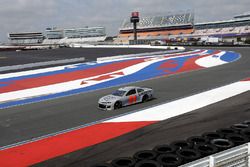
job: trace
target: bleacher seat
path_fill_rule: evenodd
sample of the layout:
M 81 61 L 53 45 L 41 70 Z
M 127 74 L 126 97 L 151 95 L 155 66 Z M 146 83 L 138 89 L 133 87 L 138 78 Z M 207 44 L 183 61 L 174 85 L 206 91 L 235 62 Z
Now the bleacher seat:
M 138 29 L 143 28 L 158 27 L 169 26 L 178 25 L 193 24 L 193 17 L 192 13 L 186 12 L 188 13 L 179 14 L 173 15 L 175 14 L 165 16 L 147 17 L 143 17 L 141 18 L 139 23 L 138 24 Z M 132 23 L 131 25 L 130 20 L 126 19 L 125 19 L 120 30 L 124 30 L 131 29 L 133 28 Z

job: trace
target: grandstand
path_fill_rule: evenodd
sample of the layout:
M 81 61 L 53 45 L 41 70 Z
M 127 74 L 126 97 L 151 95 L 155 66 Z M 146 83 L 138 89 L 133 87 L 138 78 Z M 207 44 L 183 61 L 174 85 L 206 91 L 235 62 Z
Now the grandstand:
M 195 24 L 195 30 L 193 34 L 191 35 L 194 37 L 207 36 L 211 36 L 220 38 L 224 41 L 229 42 L 237 42 L 246 40 L 250 35 L 250 15 L 246 16 L 241 15 L 240 17 L 238 16 L 231 20 L 221 21 L 212 22 L 202 23 Z
M 185 34 L 189 33 L 189 34 L 193 32 L 193 27 L 194 17 L 193 13 L 189 12 L 182 12 L 184 13 L 166 15 L 166 16 L 144 17 L 141 18 L 140 21 L 137 26 L 138 26 L 137 30 L 138 34 L 138 41 L 142 43 L 148 43 L 153 40 L 160 40 L 168 38 L 170 35 Z M 117 43 L 128 44 L 130 40 L 131 42 L 133 39 L 133 27 L 129 20 L 125 19 L 120 29 L 120 33 L 117 38 L 115 42 Z
M 138 39 L 139 43 L 149 43 L 152 41 L 160 40 L 170 42 L 183 42 L 187 43 L 191 41 L 199 41 L 203 37 L 215 37 L 220 38 L 222 42 L 236 44 L 240 42 L 243 42 L 250 38 L 250 13 L 247 13 L 235 16 L 233 19 L 229 20 L 219 21 L 200 23 L 194 24 L 194 14 L 189 12 L 184 13 L 172 15 L 162 16 L 148 17 L 142 18 L 138 25 Z M 124 21 L 120 29 L 120 33 L 118 37 L 115 42 L 122 44 L 129 44 L 133 39 L 133 30 L 132 25 L 128 20 L 124 20 Z
M 46 38 L 43 42 L 43 44 L 65 44 L 67 45 L 73 43 L 92 43 L 96 42 L 103 41 L 106 39 L 106 35 L 105 28 L 103 27 L 85 27 L 83 28 L 75 28 L 67 29 L 47 28 L 45 34 L 46 34 Z
M 245 13 L 234 17 L 233 19 L 221 21 L 198 23 L 194 25 L 194 32 L 190 34 L 186 33 L 188 34 L 171 35 L 170 38 L 177 42 L 179 38 L 183 42 L 198 41 L 198 43 L 200 39 L 204 37 L 214 37 L 218 38 L 221 43 L 232 44 L 239 44 L 243 43 L 248 40 L 249 40 L 250 36 L 250 15 L 249 13 Z
M 8 34 L 8 38 L 11 44 L 14 45 L 59 45 L 61 44 L 68 45 L 72 43 L 93 43 L 101 41 L 103 41 L 106 39 L 106 35 L 105 28 L 103 27 L 85 27 L 83 28 L 59 29 L 57 28 L 46 28 L 45 33 L 39 32 L 30 32 L 10 33 Z
M 41 32 L 23 32 L 21 33 L 10 33 L 8 34 L 8 38 L 11 44 L 16 45 L 20 45 L 41 44 L 44 38 L 43 33 Z
M 250 12 L 248 12 L 238 15 L 234 16 L 235 19 L 241 18 L 245 18 L 250 17 Z

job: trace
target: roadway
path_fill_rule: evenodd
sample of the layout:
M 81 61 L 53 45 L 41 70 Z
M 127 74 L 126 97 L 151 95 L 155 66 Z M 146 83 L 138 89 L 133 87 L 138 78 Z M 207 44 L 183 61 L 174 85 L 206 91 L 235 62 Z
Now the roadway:
M 113 91 L 115 87 L 97 91 L 37 103 L 5 109 L 2 109 L 0 113 L 0 131 L 3 137 L 0 140 L 0 146 L 3 146 L 41 136 L 84 124 L 103 119 L 146 107 L 181 98 L 210 89 L 237 81 L 250 76 L 250 70 L 249 66 L 250 62 L 250 48 L 218 48 L 222 50 L 232 50 L 241 53 L 242 57 L 238 61 L 221 66 L 190 72 L 154 79 L 133 84 L 133 85 L 154 87 L 156 99 L 146 103 L 123 108 L 117 111 L 105 112 L 97 109 L 97 102 L 98 98 Z M 72 161 L 77 162 L 75 165 L 91 163 L 103 160 L 111 159 L 120 155 L 132 154 L 140 145 L 140 149 L 145 148 L 157 143 L 157 141 L 150 143 L 150 140 L 140 140 L 137 136 L 143 136 L 144 130 L 139 130 L 133 133 L 90 148 L 73 153 L 44 163 L 49 166 L 51 164 L 72 164 Z M 248 118 L 250 119 L 249 113 L 245 112 L 240 112 L 232 116 L 223 118 L 228 114 L 226 109 L 217 113 L 215 108 L 214 112 L 210 112 L 204 115 L 199 112 L 171 119 L 173 121 L 163 121 L 164 126 L 163 130 L 159 124 L 147 127 L 148 135 L 152 135 L 155 128 L 159 131 L 166 130 L 166 135 L 168 130 L 172 130 L 170 140 L 175 140 L 182 136 L 181 131 L 184 131 L 183 135 L 190 136 L 202 130 L 207 127 L 211 129 L 216 129 L 219 125 L 226 125 L 230 123 Z M 122 141 L 126 143 L 119 146 L 119 151 L 113 146 Z M 238 99 L 249 99 L 249 92 Z M 177 128 L 180 132 L 172 131 Z M 204 126 L 200 126 L 201 123 L 204 122 Z M 108 149 L 111 145 L 114 149 Z M 83 155 L 80 157 L 75 155 Z M 249 103 L 244 102 L 249 106 Z M 216 123 L 216 120 L 221 123 Z M 241 100 L 239 103 L 243 103 Z M 232 113 L 235 113 L 235 109 Z
M 7 66 L 24 64 L 42 62 L 67 59 L 78 58 L 85 57 L 85 61 L 94 61 L 99 57 L 103 57 L 120 55 L 133 54 L 139 53 L 152 52 L 157 51 L 154 49 L 144 49 L 136 48 L 132 49 L 122 48 L 118 49 L 114 48 L 82 48 L 61 48 L 59 49 L 37 50 L 17 51 L 19 52 L 13 51 L 4 51 L 0 52 L 0 67 Z
M 214 104 L 177 117 L 171 118 L 167 120 L 148 126 L 127 134 L 105 142 L 80 150 L 34 165 L 36 167 L 40 167 L 45 166 L 49 167 L 58 166 L 65 166 L 76 167 L 80 166 L 84 167 L 88 167 L 97 163 L 98 162 L 108 162 L 119 157 L 131 157 L 135 152 L 143 150 L 150 150 L 157 145 L 165 144 L 169 144 L 174 141 L 179 140 L 184 140 L 192 136 L 198 136 L 206 132 L 211 132 L 221 128 L 225 128 L 237 123 L 240 123 L 246 120 L 250 120 L 250 91 L 242 94 Z

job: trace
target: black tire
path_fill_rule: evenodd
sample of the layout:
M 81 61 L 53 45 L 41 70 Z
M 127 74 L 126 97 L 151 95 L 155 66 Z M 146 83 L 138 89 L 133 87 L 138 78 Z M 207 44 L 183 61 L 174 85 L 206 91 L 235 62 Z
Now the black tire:
M 223 128 L 216 130 L 216 132 L 222 134 L 224 138 L 226 135 L 238 134 L 238 131 L 234 130 L 236 129 L 230 128 Z
M 241 124 L 245 124 L 249 126 L 250 126 L 250 120 L 247 120 L 245 121 Z
M 153 150 L 159 155 L 160 154 L 167 154 L 174 153 L 177 149 L 177 147 L 168 145 L 159 145 L 155 146 Z
M 157 162 L 163 166 L 166 167 L 164 166 L 169 167 L 177 167 L 181 165 L 183 160 L 181 160 L 183 159 L 175 154 L 163 154 L 161 155 L 157 158 Z
M 213 139 L 212 141 L 211 139 L 211 144 L 217 147 L 219 151 L 221 151 L 234 147 L 234 146 L 233 142 L 227 139 Z
M 193 149 L 180 149 L 182 150 L 178 150 L 176 153 L 177 155 L 183 159 L 183 163 L 188 163 L 195 160 L 199 159 L 201 156 L 201 154 L 197 151 Z
M 185 140 L 177 140 L 179 141 L 175 141 L 170 144 L 170 146 L 176 147 L 177 149 L 178 150 L 183 149 L 187 149 L 192 148 L 193 144 Z
M 193 137 L 189 137 L 187 140 L 188 142 L 193 144 L 193 147 L 196 145 L 204 144 L 208 142 L 207 138 L 206 138 L 202 136 L 191 136 Z
M 141 161 L 137 163 L 136 163 L 135 167 L 162 167 L 158 162 L 151 160 L 145 160 Z
M 129 167 L 133 167 L 134 166 L 136 162 L 133 158 L 127 157 L 123 157 L 115 159 L 110 163 L 115 167 L 125 167 L 123 166 Z
M 219 151 L 218 148 L 210 144 L 199 144 L 201 145 L 196 145 L 195 144 L 194 149 L 201 153 L 202 158 L 203 157 L 217 153 Z
M 205 132 L 207 133 L 203 133 L 202 136 L 206 138 L 210 141 L 214 139 L 218 139 L 223 138 L 223 134 L 216 132 Z
M 152 160 L 156 159 L 157 155 L 157 153 L 155 151 L 151 150 L 141 150 L 143 151 L 139 151 L 134 154 L 133 157 L 136 161 L 148 160 Z
M 96 164 L 90 167 L 114 167 L 110 164 L 106 163 L 99 163 L 97 164 Z
M 142 99 L 142 103 L 143 103 L 149 100 L 149 96 L 147 94 L 145 95 L 144 95 Z
M 240 134 L 241 134 L 247 137 L 250 142 L 250 128 L 247 129 L 245 129 L 240 132 Z
M 238 131 L 238 132 L 242 132 L 241 131 L 248 128 L 248 125 L 246 124 L 235 124 L 231 126 L 231 128 Z
M 122 108 L 122 103 L 120 101 L 116 101 L 118 102 L 115 102 L 114 107 L 114 109 L 117 109 Z
M 237 146 L 248 142 L 249 141 L 248 138 L 242 135 L 236 134 L 232 134 L 230 135 L 226 135 L 225 138 L 233 142 L 235 146 Z

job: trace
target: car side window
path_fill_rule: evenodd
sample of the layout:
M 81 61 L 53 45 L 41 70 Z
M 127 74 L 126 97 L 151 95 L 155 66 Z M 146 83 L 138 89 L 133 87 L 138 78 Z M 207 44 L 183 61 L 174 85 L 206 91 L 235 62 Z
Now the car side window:
M 136 94 L 136 90 L 134 89 L 133 89 L 129 91 L 128 92 L 126 95 L 126 96 L 130 96 L 131 95 Z
M 144 91 L 143 89 L 137 89 L 138 93 L 140 93 Z

